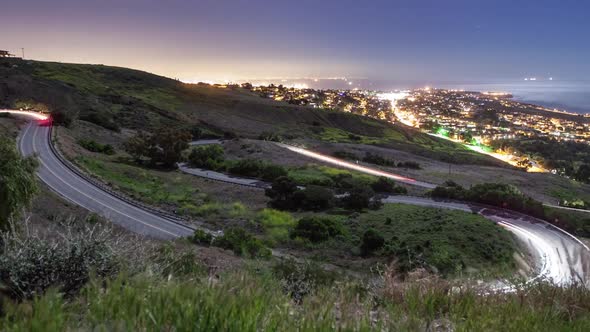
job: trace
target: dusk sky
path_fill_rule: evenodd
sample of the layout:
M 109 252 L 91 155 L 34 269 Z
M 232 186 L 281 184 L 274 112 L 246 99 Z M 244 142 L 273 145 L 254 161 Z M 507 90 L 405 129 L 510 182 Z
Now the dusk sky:
M 413 81 L 428 80 L 451 81 L 507 79 L 529 76 L 551 76 L 563 79 L 587 79 L 590 75 L 590 4 L 585 1 L 430 1 L 307 1 L 237 1 L 215 0 L 191 1 L 170 0 L 152 1 L 126 0 L 77 1 L 71 0 L 3 0 L 0 6 L 0 49 L 7 49 L 19 55 L 21 46 L 25 48 L 27 58 L 68 62 L 98 63 L 135 68 L 187 80 L 238 79 L 276 77 L 327 77 L 340 76 Z

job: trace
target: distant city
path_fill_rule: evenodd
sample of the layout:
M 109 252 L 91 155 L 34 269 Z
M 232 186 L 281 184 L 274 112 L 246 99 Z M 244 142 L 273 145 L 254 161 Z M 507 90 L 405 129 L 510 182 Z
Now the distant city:
M 272 84 L 255 86 L 250 83 L 239 84 L 216 84 L 221 88 L 243 87 L 263 97 L 290 104 L 342 111 L 384 120 L 393 123 L 399 122 L 439 137 L 458 142 L 475 151 L 486 154 L 531 172 L 542 172 L 563 173 L 558 169 L 553 169 L 528 155 L 519 155 L 501 143 L 512 140 L 537 139 L 547 139 L 560 142 L 590 143 L 590 115 L 584 115 L 517 101 L 512 99 L 512 94 L 500 91 L 479 92 L 450 89 L 436 89 L 428 87 L 403 91 L 385 92 L 357 89 L 315 89 L 298 86 L 290 87 Z

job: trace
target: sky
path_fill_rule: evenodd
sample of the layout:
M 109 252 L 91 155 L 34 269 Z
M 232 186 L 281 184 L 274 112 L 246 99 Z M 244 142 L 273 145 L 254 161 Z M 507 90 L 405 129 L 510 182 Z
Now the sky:
M 135 68 L 183 80 L 234 80 L 287 77 L 349 77 L 402 81 L 481 81 L 530 77 L 553 77 L 570 80 L 581 80 L 590 78 L 590 1 L 500 0 L 437 0 L 341 1 L 323 0 L 272 1 L 260 0 L 241 1 L 219 0 L 91 0 L 0 0 L 0 47 L 19 55 L 24 47 L 26 59 L 103 64 Z

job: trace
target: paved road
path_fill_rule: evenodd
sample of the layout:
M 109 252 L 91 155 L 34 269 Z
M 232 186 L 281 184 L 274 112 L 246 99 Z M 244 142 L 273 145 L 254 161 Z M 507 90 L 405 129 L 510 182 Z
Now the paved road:
M 191 235 L 194 229 L 179 224 L 127 203 L 90 183 L 65 166 L 56 156 L 49 145 L 50 127 L 39 126 L 36 122 L 30 122 L 23 131 L 19 139 L 19 148 L 24 155 L 37 154 L 41 164 L 38 171 L 39 178 L 56 192 L 68 200 L 93 212 L 97 213 L 134 232 L 164 239 L 169 239 Z M 550 279 L 561 285 L 567 285 L 574 281 L 583 281 L 588 287 L 589 255 L 588 247 L 575 238 L 537 219 L 504 210 L 484 207 L 473 204 L 436 201 L 424 198 L 401 196 L 391 196 L 384 199 L 385 203 L 399 203 L 459 210 L 477 213 L 504 226 L 529 245 L 538 265 L 538 274 L 533 280 L 541 278 Z
M 163 239 L 170 239 L 193 234 L 193 229 L 171 221 L 125 202 L 90 183 L 65 166 L 54 154 L 49 145 L 50 126 L 40 126 L 35 122 L 31 122 L 24 129 L 19 139 L 19 148 L 22 154 L 26 156 L 36 154 L 40 162 L 38 173 L 39 178 L 53 190 L 61 196 L 75 204 L 83 207 L 106 218 L 119 225 L 133 232 Z

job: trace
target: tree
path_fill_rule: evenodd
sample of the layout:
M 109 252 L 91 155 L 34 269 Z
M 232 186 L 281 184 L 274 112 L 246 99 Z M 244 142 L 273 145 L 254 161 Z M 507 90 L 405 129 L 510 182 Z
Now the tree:
M 361 210 L 370 206 L 371 199 L 374 195 L 374 191 L 367 184 L 356 182 L 352 186 L 349 190 L 347 195 L 342 198 L 342 202 L 345 208 L 356 210 Z
M 6 228 L 9 219 L 18 217 L 23 208 L 30 204 L 38 189 L 35 174 L 35 170 L 37 166 L 37 162 L 33 157 L 26 158 L 22 158 L 15 148 L 15 142 L 11 139 L 0 135 L 0 228 Z
M 384 246 L 385 240 L 382 235 L 381 235 L 375 230 L 371 228 L 366 231 L 363 235 L 362 242 L 360 249 L 363 256 L 367 256 L 380 249 Z
M 124 150 L 128 153 L 134 158 L 136 162 L 141 163 L 143 157 L 147 157 L 149 155 L 148 148 L 149 150 L 148 144 L 150 138 L 149 135 L 142 131 L 138 131 L 134 136 L 127 140 L 124 144 Z
M 136 162 L 141 162 L 145 156 L 151 165 L 161 165 L 164 167 L 172 167 L 182 159 L 182 151 L 189 147 L 188 143 L 191 139 L 192 135 L 189 131 L 175 129 L 173 128 L 162 128 L 151 134 L 147 134 L 141 131 L 127 141 L 124 146 L 126 151 L 135 158 Z
M 388 178 L 384 177 L 379 177 L 377 181 L 373 182 L 371 185 L 371 187 L 375 192 L 380 193 L 404 194 L 406 194 L 408 190 L 404 187 L 400 186 L 396 186 L 395 182 L 392 180 Z
M 296 208 L 300 203 L 295 201 L 295 193 L 299 191 L 296 183 L 290 178 L 286 176 L 282 176 L 274 180 L 271 187 L 265 190 L 265 195 L 271 199 L 269 205 L 274 208 L 284 210 L 291 210 Z
M 215 170 L 219 170 L 223 166 L 224 158 L 224 152 L 223 148 L 219 145 L 207 145 L 193 148 L 190 153 L 188 157 L 188 161 L 191 166 L 195 167 L 208 169 Z
M 590 165 L 586 164 L 581 164 L 583 165 L 580 165 L 576 172 L 574 176 L 576 180 L 586 182 L 588 182 L 590 178 Z
M 303 190 L 301 190 L 295 194 L 295 202 L 300 202 L 300 208 L 306 210 L 321 211 L 333 207 L 335 198 L 334 193 L 329 189 L 319 186 L 309 185 Z
M 157 130 L 152 136 L 152 145 L 155 146 L 155 154 L 151 156 L 152 162 L 160 163 L 165 167 L 172 167 L 181 160 L 183 151 L 189 147 L 189 142 L 192 137 L 191 133 L 187 131 L 170 128 Z

